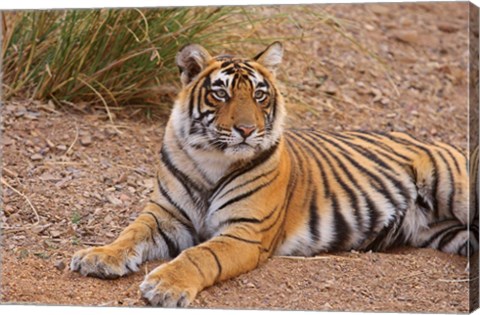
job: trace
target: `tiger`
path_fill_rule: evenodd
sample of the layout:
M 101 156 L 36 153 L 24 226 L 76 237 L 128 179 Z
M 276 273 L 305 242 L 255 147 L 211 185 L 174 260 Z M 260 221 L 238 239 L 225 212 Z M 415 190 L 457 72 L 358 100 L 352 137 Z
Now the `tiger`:
M 179 50 L 175 60 L 180 72 L 181 89 L 174 103 L 159 154 L 159 163 L 151 198 L 137 217 L 111 244 L 79 250 L 71 258 L 70 269 L 83 275 L 107 279 L 116 278 L 138 271 L 141 264 L 147 261 L 161 259 L 167 261 L 147 274 L 140 286 L 141 297 L 152 305 L 164 307 L 184 307 L 189 305 L 201 290 L 254 269 L 273 255 L 311 256 L 327 252 L 350 251 L 384 251 L 398 245 L 437 249 L 447 253 L 466 255 L 478 250 L 478 226 L 473 229 L 472 214 L 469 210 L 469 179 L 467 159 L 460 149 L 446 143 L 421 141 L 405 133 L 356 131 L 338 132 L 285 128 L 286 104 L 276 79 L 276 72 L 282 61 L 284 52 L 283 43 L 274 42 L 252 58 L 224 54 L 213 56 L 200 44 L 190 44 Z

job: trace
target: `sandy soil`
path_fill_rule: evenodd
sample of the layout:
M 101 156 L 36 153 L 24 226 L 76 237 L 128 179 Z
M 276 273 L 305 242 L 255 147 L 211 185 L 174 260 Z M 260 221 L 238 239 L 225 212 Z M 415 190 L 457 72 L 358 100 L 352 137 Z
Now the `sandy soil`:
M 47 103 L 23 100 L 7 101 L 3 109 L 3 163 L 2 270 L 0 300 L 4 303 L 36 303 L 47 304 L 145 306 L 139 297 L 138 286 L 147 271 L 163 263 L 159 261 L 146 264 L 145 271 L 120 279 L 108 281 L 82 277 L 68 270 L 69 259 L 76 249 L 111 242 L 142 208 L 150 192 L 167 113 L 138 106 L 127 109 L 115 109 L 115 127 L 110 123 L 102 109 L 85 108 L 80 104 L 59 108 Z M 303 8 L 282 7 L 256 8 L 256 14 L 273 17 L 271 21 L 253 24 L 245 31 L 253 37 L 296 38 L 286 42 L 285 62 L 279 74 L 289 106 L 289 126 L 299 125 L 334 130 L 368 129 L 406 131 L 420 138 L 446 141 L 467 149 L 468 55 L 468 6 L 465 2 L 436 4 L 326 5 Z M 466 258 L 426 249 L 401 248 L 387 253 L 336 253 L 308 259 L 274 257 L 256 270 L 210 288 L 200 293 L 192 307 L 360 311 L 467 312 L 469 285 Z M 242 44 L 238 48 L 253 55 L 262 47 L 258 45 Z M 275 14 L 291 13 L 279 23 Z

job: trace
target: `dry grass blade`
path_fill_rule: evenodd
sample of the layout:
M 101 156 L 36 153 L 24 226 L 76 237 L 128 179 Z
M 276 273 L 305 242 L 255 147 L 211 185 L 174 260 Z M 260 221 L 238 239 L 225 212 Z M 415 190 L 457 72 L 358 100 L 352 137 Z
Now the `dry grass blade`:
M 327 256 L 315 256 L 311 257 L 297 256 L 273 256 L 273 258 L 285 259 L 290 260 L 310 260 L 308 261 L 321 260 L 335 259 L 344 260 L 360 260 L 362 259 L 351 257 L 333 255 L 329 255 Z
M 24 198 L 27 202 L 34 213 L 34 214 L 36 218 L 36 222 L 33 224 L 36 225 L 40 222 L 40 218 L 36 209 L 30 200 L 27 196 L 16 189 L 12 186 L 2 177 L 1 179 L 1 183 L 6 186 L 14 192 Z

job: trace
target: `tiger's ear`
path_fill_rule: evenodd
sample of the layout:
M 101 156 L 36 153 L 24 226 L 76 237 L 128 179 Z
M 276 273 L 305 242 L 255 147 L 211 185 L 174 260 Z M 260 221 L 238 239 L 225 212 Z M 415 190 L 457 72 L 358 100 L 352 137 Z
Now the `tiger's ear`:
M 180 49 L 176 57 L 176 63 L 180 71 L 181 81 L 184 86 L 191 82 L 208 64 L 211 59 L 211 57 L 207 50 L 201 46 L 197 44 L 190 44 Z
M 275 73 L 275 71 L 282 60 L 283 54 L 283 46 L 281 42 L 276 41 L 271 44 L 263 51 L 253 58 L 256 61 L 264 66 L 273 73 Z

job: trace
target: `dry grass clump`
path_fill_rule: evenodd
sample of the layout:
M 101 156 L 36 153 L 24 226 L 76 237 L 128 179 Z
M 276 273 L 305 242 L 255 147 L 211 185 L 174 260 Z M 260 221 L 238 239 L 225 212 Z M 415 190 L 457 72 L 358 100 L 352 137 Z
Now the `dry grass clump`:
M 3 91 L 5 99 L 17 96 L 39 99 L 53 99 L 56 103 L 81 101 L 86 103 L 127 104 L 140 101 L 145 102 L 150 96 L 152 87 L 169 81 L 176 72 L 174 57 L 180 47 L 191 42 L 200 42 L 207 47 L 220 43 L 228 34 L 228 27 L 234 28 L 236 25 L 227 26 L 226 19 L 240 12 L 237 7 L 213 8 L 133 9 L 72 10 L 54 11 L 31 11 L 2 13 L 4 39 L 2 47 L 3 69 Z

